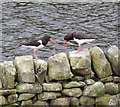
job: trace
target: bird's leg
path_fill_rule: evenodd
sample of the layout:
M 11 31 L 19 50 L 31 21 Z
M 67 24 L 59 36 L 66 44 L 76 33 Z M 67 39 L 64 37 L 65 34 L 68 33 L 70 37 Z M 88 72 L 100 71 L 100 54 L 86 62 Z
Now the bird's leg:
M 80 45 L 78 45 L 77 53 L 80 53 L 78 52 L 82 51 L 82 46 Z
M 34 50 L 34 54 L 35 60 L 38 60 L 38 50 Z

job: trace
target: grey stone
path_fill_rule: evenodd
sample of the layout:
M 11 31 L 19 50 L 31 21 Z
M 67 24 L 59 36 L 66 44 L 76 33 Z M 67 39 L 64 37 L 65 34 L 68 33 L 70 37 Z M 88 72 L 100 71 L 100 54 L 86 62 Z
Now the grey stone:
M 95 83 L 96 82 L 92 79 L 89 79 L 85 80 L 85 81 L 87 85 L 91 85 Z
M 38 59 L 36 62 L 36 60 L 34 61 L 35 65 L 35 71 L 36 77 L 38 81 L 40 84 L 44 82 L 46 74 L 47 74 L 47 62 L 43 60 Z
M 40 94 L 38 94 L 38 99 L 41 100 L 45 100 L 54 99 L 61 96 L 61 93 L 59 92 L 44 92 Z
M 79 88 L 72 88 L 70 89 L 64 89 L 62 92 L 63 95 L 71 97 L 80 97 L 82 94 L 82 90 Z
M 43 87 L 43 91 L 62 91 L 62 84 L 58 83 L 43 83 L 42 85 Z
M 85 83 L 81 81 L 80 82 L 74 81 L 70 81 L 72 82 L 64 82 L 63 85 L 64 88 L 73 88 L 82 87 L 86 84 Z
M 109 82 L 113 81 L 113 77 L 111 76 L 107 76 L 109 77 L 101 78 L 100 81 L 102 82 L 106 82 L 104 83 Z
M 5 88 L 14 88 L 14 84 L 16 72 L 16 70 L 14 66 L 12 61 L 5 61 L 2 63 L 0 63 L 0 79 L 2 82 L 2 86 Z
M 72 78 L 73 74 L 71 72 L 69 62 L 67 58 L 67 55 L 64 53 L 61 53 L 57 54 L 48 58 L 48 75 L 50 80 L 65 80 L 71 78 Z
M 16 94 L 17 90 L 15 89 L 9 89 L 5 90 L 0 90 L 0 95 L 7 95 L 12 94 Z
M 120 52 L 119 48 L 115 45 L 114 45 L 110 47 L 107 52 L 106 55 L 108 59 L 111 64 L 114 74 L 120 76 L 120 59 L 119 61 L 120 57 Z
M 64 106 L 69 107 L 70 103 L 70 102 L 69 98 L 57 98 L 53 100 L 52 100 L 50 104 L 52 106 Z
M 94 105 L 95 101 L 94 102 L 94 98 L 85 96 L 81 96 L 79 100 L 80 104 L 83 105 Z
M 113 76 L 113 81 L 119 83 L 120 83 L 120 77 L 116 76 Z
M 34 83 L 35 82 L 35 78 L 34 67 L 33 60 L 32 56 L 28 55 L 24 56 L 15 57 L 14 65 L 16 66 L 18 75 L 18 81 L 21 82 Z
M 0 78 L 0 90 L 2 87 L 2 82 Z
M 18 100 L 18 101 L 27 100 L 28 100 L 35 96 L 35 94 L 23 93 L 25 94 L 20 94 Z
M 72 97 L 71 99 L 70 97 L 70 106 L 78 106 L 79 105 L 79 101 L 76 97 Z
M 104 78 L 109 76 L 112 75 L 112 70 L 110 64 L 107 60 L 105 56 L 103 51 L 98 47 L 93 47 L 90 49 L 91 59 L 92 57 L 92 62 L 94 70 L 94 71 L 97 75 L 99 78 Z
M 37 83 L 31 84 L 26 83 L 23 83 L 19 84 L 16 86 L 17 92 L 22 93 L 27 92 L 32 94 L 41 93 L 42 91 L 42 86 L 41 85 Z
M 7 103 L 7 101 L 5 97 L 4 96 L 0 96 L 0 105 L 6 105 Z
M 91 59 L 90 54 L 88 49 L 85 49 L 83 50 L 78 53 L 76 53 L 76 51 L 69 52 L 69 57 L 70 63 L 72 70 L 72 71 L 74 75 L 85 76 L 86 77 L 91 75 Z
M 40 100 L 36 101 L 33 105 L 38 105 L 44 107 L 48 107 L 48 103 L 45 101 L 41 101 Z
M 84 77 L 80 76 L 74 76 L 74 78 L 73 76 L 71 80 L 74 81 L 79 81 L 84 80 Z
M 106 93 L 109 94 L 113 95 L 114 94 L 118 94 L 119 92 L 119 88 L 118 84 L 111 82 L 105 84 Z
M 101 105 L 108 106 L 118 106 L 119 101 L 118 103 L 119 98 L 117 96 L 113 96 L 108 95 L 104 96 L 103 96 L 96 98 L 96 103 L 95 101 L 96 107 L 100 107 Z
M 88 86 L 84 89 L 83 94 L 84 96 L 95 97 L 103 96 L 105 93 L 105 87 L 103 83 L 98 81 L 99 82 L 95 82 L 94 84 Z
M 28 106 L 32 105 L 32 101 L 30 100 L 26 100 L 28 101 L 22 101 L 21 106 L 30 105 Z
M 8 96 L 7 101 L 8 99 L 8 104 L 11 104 L 16 103 L 18 99 L 18 95 L 16 94 L 12 94 Z

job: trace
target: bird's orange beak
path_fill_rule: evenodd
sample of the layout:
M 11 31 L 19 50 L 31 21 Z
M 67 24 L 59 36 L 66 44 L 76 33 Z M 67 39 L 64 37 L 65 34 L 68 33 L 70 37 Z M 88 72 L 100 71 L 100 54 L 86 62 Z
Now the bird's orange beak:
M 68 42 L 69 41 L 65 40 L 64 41 L 63 47 L 64 46 L 68 47 Z
M 51 38 L 50 37 L 50 41 L 55 44 L 58 44 Z

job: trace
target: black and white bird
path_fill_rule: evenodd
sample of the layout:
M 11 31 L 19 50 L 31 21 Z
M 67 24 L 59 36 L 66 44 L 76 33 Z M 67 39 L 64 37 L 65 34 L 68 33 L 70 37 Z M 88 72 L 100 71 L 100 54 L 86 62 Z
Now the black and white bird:
M 29 48 L 33 49 L 35 59 L 38 60 L 38 50 L 44 48 L 42 47 L 46 46 L 49 41 L 53 42 L 55 45 L 56 43 L 50 36 L 46 35 L 45 36 L 38 39 L 33 40 L 27 43 L 23 43 L 22 46 L 22 47 Z
M 77 52 L 81 51 L 82 49 L 81 45 L 87 43 L 94 41 L 96 39 L 93 37 L 89 36 L 86 34 L 82 32 L 77 32 L 79 33 L 74 32 L 67 34 L 64 38 L 64 44 L 67 48 L 68 44 L 68 41 L 72 40 L 78 43 L 78 47 Z

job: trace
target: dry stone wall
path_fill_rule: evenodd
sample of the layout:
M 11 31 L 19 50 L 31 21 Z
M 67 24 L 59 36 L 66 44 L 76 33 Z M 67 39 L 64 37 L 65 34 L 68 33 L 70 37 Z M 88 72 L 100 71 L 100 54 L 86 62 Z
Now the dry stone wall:
M 49 57 L 47 61 L 41 60 L 36 60 L 38 61 L 33 60 L 33 57 L 29 55 L 16 57 L 14 61 L 5 61 L 1 63 L 0 64 L 0 105 L 16 105 L 20 106 L 27 105 L 40 105 L 48 107 L 54 105 L 60 105 L 60 106 L 64 105 L 68 106 L 79 105 L 90 105 L 94 106 L 107 105 L 120 105 L 120 65 L 119 67 L 120 62 L 119 57 L 120 59 L 119 52 L 120 52 L 117 46 L 111 46 L 106 53 L 98 47 L 93 47 L 88 50 L 89 49 L 84 49 L 80 52 L 78 53 L 75 51 L 70 52 L 66 54 L 67 53 L 59 53 L 53 56 Z

